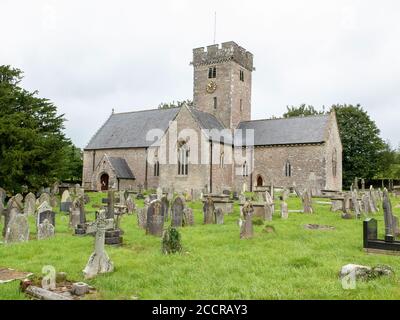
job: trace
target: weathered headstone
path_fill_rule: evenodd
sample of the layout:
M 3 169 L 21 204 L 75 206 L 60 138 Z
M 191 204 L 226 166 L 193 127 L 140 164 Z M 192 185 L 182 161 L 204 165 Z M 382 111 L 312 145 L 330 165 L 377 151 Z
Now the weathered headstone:
M 114 192 L 115 191 L 108 191 L 107 204 L 106 218 L 108 219 L 112 219 L 114 218 L 115 210 L 114 203 L 115 205 Z
M 288 206 L 286 202 L 285 201 L 281 201 L 280 205 L 281 209 L 281 218 L 284 219 L 288 219 Z
M 224 224 L 224 214 L 222 210 L 222 208 L 217 208 L 215 211 L 215 218 L 216 224 Z
M 157 199 L 161 200 L 163 195 L 163 191 L 161 187 L 159 187 L 156 189 Z
M 3 230 L 2 234 L 5 236 L 7 231 L 7 226 L 9 225 L 10 221 L 12 221 L 14 217 L 18 215 L 21 211 L 18 207 L 10 206 L 8 206 L 4 214 L 5 216 Z
M 52 185 L 51 194 L 55 196 L 59 194 L 59 184 L 60 183 L 56 182 Z
M 25 242 L 29 240 L 29 227 L 28 218 L 23 214 L 19 213 L 12 217 L 7 226 L 5 238 L 5 243 Z
M 182 225 L 185 226 L 193 226 L 194 224 L 194 220 L 193 209 L 189 208 L 185 208 L 183 212 L 183 221 Z
M 105 273 L 112 272 L 114 268 L 113 262 L 110 259 L 105 250 L 105 235 L 107 227 L 112 227 L 114 222 L 113 219 L 106 219 L 106 214 L 105 210 L 100 210 L 96 222 L 89 226 L 88 227 L 88 233 L 96 232 L 95 241 L 95 249 L 90 257 L 88 262 L 83 272 L 85 279 L 89 279 L 94 277 L 100 273 Z
M 254 208 L 250 202 L 246 201 L 242 208 L 241 213 L 241 220 L 239 221 L 240 229 L 240 239 L 245 239 L 252 238 L 253 236 L 253 228 L 252 217 L 254 212 Z
M 70 212 L 70 210 L 72 203 L 72 199 L 69 191 L 67 190 L 65 190 L 62 194 L 60 205 L 60 211 L 63 212 Z
M 214 222 L 214 214 L 215 208 L 214 203 L 211 197 L 207 197 L 206 201 L 204 203 L 203 208 L 204 220 L 204 224 L 213 224 Z
M 379 208 L 377 199 L 375 191 L 372 185 L 371 184 L 369 193 L 370 203 L 371 211 L 374 213 L 379 211 Z
M 358 200 L 358 196 L 356 191 L 354 191 L 351 193 L 352 201 L 352 207 L 355 214 L 357 218 L 359 218 L 361 214 L 360 206 Z
M 282 200 L 282 201 L 286 201 L 288 199 L 289 195 L 289 190 L 286 188 L 285 187 L 283 191 L 282 192 L 282 196 L 281 194 Z
M 362 192 L 364 193 L 366 189 L 365 188 L 365 179 L 362 178 L 361 180 Z
M 162 236 L 163 229 L 164 225 L 164 219 L 161 212 L 161 201 L 156 199 L 151 202 L 147 212 L 147 214 L 146 233 L 149 234 L 157 236 Z
M 183 198 L 178 196 L 174 200 L 172 204 L 171 211 L 171 226 L 174 227 L 181 227 L 183 222 L 183 211 L 185 207 L 185 202 Z
M 392 205 L 390 200 L 389 193 L 387 189 L 385 189 L 383 193 L 383 207 L 384 213 L 385 233 L 385 240 L 389 240 L 393 239 L 393 241 L 396 234 L 396 228 L 395 224 L 397 219 L 394 218 L 392 209 Z M 398 230 L 398 225 L 397 228 Z
M 371 209 L 370 207 L 371 203 L 369 199 L 369 195 L 367 194 L 363 194 L 362 198 L 362 202 L 363 210 L 364 214 L 368 216 L 369 213 L 371 213 Z
M 54 208 L 58 206 L 58 200 L 56 196 L 55 195 L 51 195 L 50 198 L 50 205 Z
M 169 201 L 167 196 L 162 196 L 161 200 L 161 204 L 162 216 L 164 217 L 164 221 L 168 221 L 169 217 Z
M 41 223 L 39 224 L 37 232 L 37 236 L 38 240 L 46 239 L 49 238 L 53 237 L 55 233 L 55 229 L 52 223 L 47 219 L 46 219 Z
M 44 220 L 48 220 L 55 228 L 55 212 L 54 212 L 50 210 L 46 210 L 46 211 L 39 212 L 37 218 L 37 226 L 38 226 L 44 222 Z
M 309 190 L 305 190 L 302 195 L 303 211 L 304 213 L 311 214 L 313 213 L 312 202 L 311 192 Z
M 40 206 L 43 202 L 47 202 L 49 205 L 51 199 L 49 194 L 45 192 L 43 192 L 37 200 L 37 205 Z
M 272 198 L 269 192 L 267 190 L 265 193 L 265 198 L 266 200 L 265 205 L 265 209 L 264 220 L 268 221 L 272 221 L 272 219 L 274 211 L 274 203 Z
M 148 208 L 140 208 L 137 210 L 137 214 L 138 224 L 139 228 L 146 229 L 147 222 L 147 212 Z
M 121 190 L 119 192 L 119 204 L 121 205 L 125 205 L 126 200 L 125 197 L 125 191 Z
M 25 196 L 24 205 L 24 214 L 27 215 L 32 215 L 35 213 L 36 199 L 35 195 L 33 193 L 29 193 Z
M 127 199 L 126 200 L 126 204 L 128 212 L 128 214 L 133 214 L 136 208 L 135 209 L 135 204 L 133 198 L 132 199 L 131 195 L 128 195 Z

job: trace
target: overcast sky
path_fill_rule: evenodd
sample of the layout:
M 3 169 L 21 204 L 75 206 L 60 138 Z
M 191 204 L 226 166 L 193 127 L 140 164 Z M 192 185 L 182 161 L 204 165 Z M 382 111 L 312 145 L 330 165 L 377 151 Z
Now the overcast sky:
M 361 104 L 376 122 L 385 140 L 390 140 L 393 146 L 399 146 L 400 140 L 400 1 L 351 1 L 290 0 L 282 1 L 216 1 L 166 0 L 126 1 L 18 0 L 0 0 L 1 27 L 0 32 L 0 64 L 9 64 L 25 71 L 24 87 L 30 90 L 39 90 L 39 96 L 51 99 L 67 119 L 66 132 L 77 146 L 84 147 L 114 109 L 119 112 L 156 108 L 159 103 L 192 98 L 193 75 L 191 66 L 192 48 L 213 44 L 214 12 L 217 12 L 216 43 L 233 40 L 253 53 L 256 70 L 253 74 L 252 119 L 283 115 L 287 105 L 310 104 L 319 107 L 340 103 Z

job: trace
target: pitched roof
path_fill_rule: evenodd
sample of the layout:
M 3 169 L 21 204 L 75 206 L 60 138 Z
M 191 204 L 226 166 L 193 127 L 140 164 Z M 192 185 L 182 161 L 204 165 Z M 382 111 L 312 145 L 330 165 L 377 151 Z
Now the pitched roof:
M 125 159 L 118 157 L 109 157 L 109 160 L 116 173 L 117 178 L 128 179 L 135 179 L 135 178 Z
M 180 108 L 172 108 L 170 109 L 155 109 L 132 112 L 112 114 L 109 118 L 91 139 L 85 149 L 129 148 L 140 147 L 148 147 L 155 141 L 146 141 L 146 133 L 153 129 L 161 129 L 164 133 L 168 127 L 170 121 L 172 121 L 180 110 Z
M 283 145 L 292 144 L 298 144 L 321 143 L 325 141 L 325 132 L 329 119 L 329 115 L 317 115 L 319 116 L 297 117 L 278 119 L 270 119 L 262 120 L 244 121 L 239 124 L 238 128 L 243 130 L 250 129 L 254 129 L 254 145 L 257 146 Z M 238 144 L 240 140 L 240 135 L 238 132 L 235 137 L 235 143 Z M 243 137 L 246 131 L 242 131 Z
M 232 138 L 230 130 L 226 130 L 226 132 L 222 132 L 222 130 L 226 129 L 217 118 L 213 115 L 209 113 L 201 111 L 194 107 L 189 108 L 189 109 L 197 123 L 200 125 L 201 129 L 206 130 L 205 132 L 209 138 L 213 141 L 220 142 L 222 141 L 226 143 L 232 143 Z

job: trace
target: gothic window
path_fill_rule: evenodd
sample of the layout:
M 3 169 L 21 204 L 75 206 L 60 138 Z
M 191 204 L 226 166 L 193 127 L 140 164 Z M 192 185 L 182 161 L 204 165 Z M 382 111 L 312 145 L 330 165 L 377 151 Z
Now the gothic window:
M 240 81 L 244 82 L 244 71 L 242 70 L 240 70 Z
M 217 97 L 214 97 L 213 99 L 213 103 L 214 109 L 217 109 Z
M 220 156 L 220 167 L 223 168 L 224 168 L 224 153 L 222 152 Z
M 178 175 L 188 175 L 188 169 L 189 151 L 185 144 L 184 146 L 179 147 L 178 152 Z
M 241 98 L 240 100 L 240 112 L 242 112 L 243 111 L 242 100 Z
M 159 162 L 157 159 L 154 164 L 154 176 L 159 176 Z
M 288 160 L 285 165 L 285 176 L 287 177 L 291 177 L 292 175 L 292 167 L 289 161 L 290 160 Z
M 337 151 L 338 150 L 334 149 L 332 157 L 332 173 L 335 178 L 337 174 Z
M 215 67 L 210 67 L 208 71 L 208 78 L 216 78 L 216 67 L 214 66 Z
M 247 161 L 245 161 L 242 166 L 242 175 L 243 177 L 247 177 L 248 175 L 248 166 Z

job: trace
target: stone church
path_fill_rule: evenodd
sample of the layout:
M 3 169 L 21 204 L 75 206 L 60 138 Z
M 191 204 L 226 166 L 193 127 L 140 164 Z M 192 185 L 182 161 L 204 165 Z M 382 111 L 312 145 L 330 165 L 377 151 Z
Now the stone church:
M 224 190 L 239 191 L 249 191 L 271 185 L 282 187 L 312 188 L 315 192 L 322 190 L 342 190 L 342 148 L 335 113 L 324 115 L 278 119 L 251 120 L 251 102 L 253 54 L 233 42 L 193 49 L 193 106 L 183 106 L 179 108 L 145 110 L 125 113 L 113 113 L 97 131 L 84 150 L 83 183 L 86 190 L 117 190 L 161 187 L 165 190 L 194 193 L 206 192 L 219 193 Z

